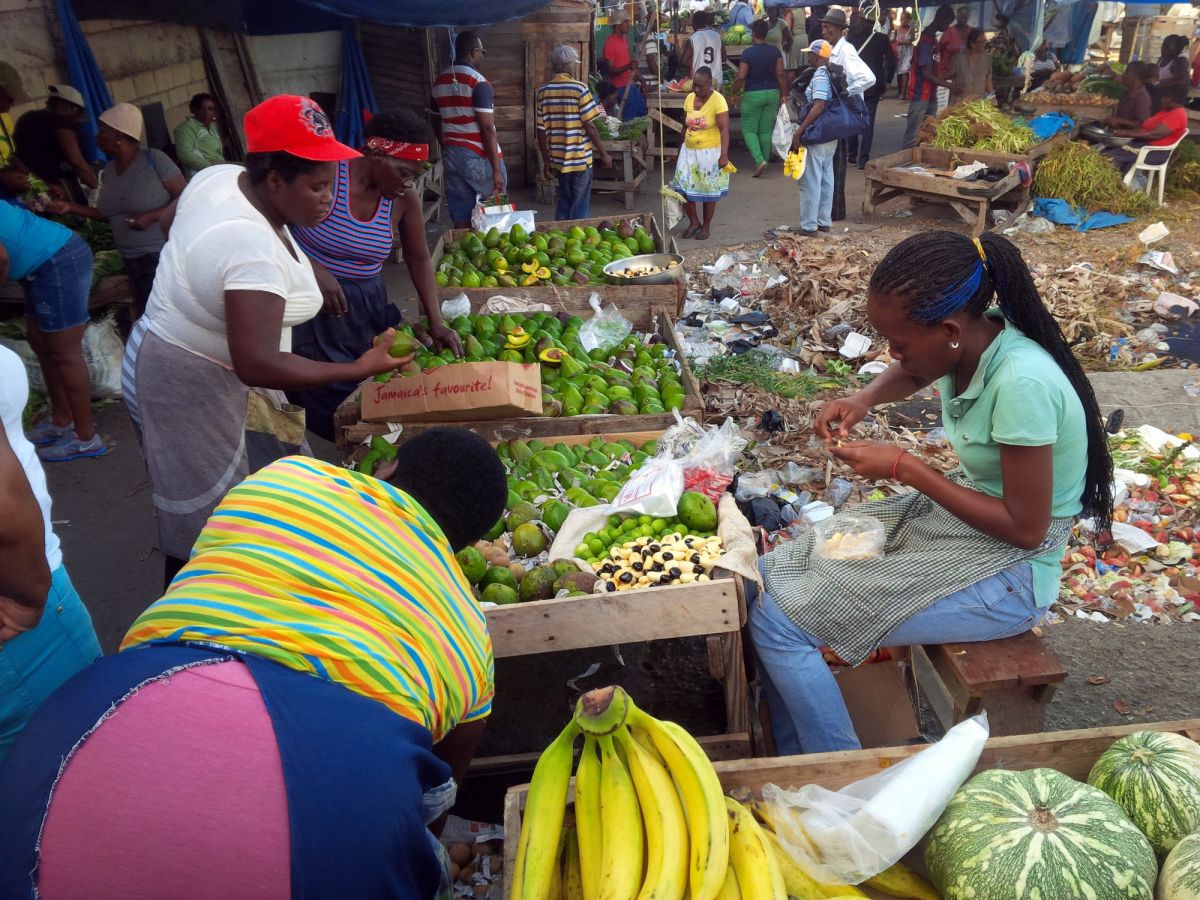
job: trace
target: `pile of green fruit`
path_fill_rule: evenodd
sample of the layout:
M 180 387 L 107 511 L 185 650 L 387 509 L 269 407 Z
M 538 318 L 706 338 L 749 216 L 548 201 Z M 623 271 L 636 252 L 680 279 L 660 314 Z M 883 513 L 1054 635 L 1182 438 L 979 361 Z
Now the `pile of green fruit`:
M 584 320 L 576 316 L 538 312 L 527 316 L 520 314 L 493 315 L 479 314 L 457 317 L 448 323 L 461 339 L 465 356 L 457 359 L 449 349 L 437 353 L 420 343 L 409 328 L 398 329 L 391 351 L 396 356 L 417 352 L 410 369 L 378 376 L 377 381 L 417 374 L 422 370 L 462 361 L 475 362 L 490 360 L 541 365 L 543 416 L 610 415 L 657 415 L 684 408 L 686 393 L 674 360 L 668 354 L 668 347 L 655 335 L 649 339 L 657 343 L 645 343 L 640 335 L 631 334 L 616 346 L 585 351 L 579 339 Z
M 580 596 L 590 593 L 598 579 L 596 575 L 579 571 L 574 562 L 562 561 L 533 567 L 527 571 L 520 563 L 504 561 L 510 559 L 505 551 L 494 542 L 482 541 L 455 554 L 460 567 L 475 591 L 479 600 L 503 605 L 549 599 L 565 591 L 567 596 Z
M 484 288 L 553 285 L 591 285 L 607 283 L 602 268 L 612 261 L 656 251 L 654 239 L 645 229 L 623 221 L 614 226 L 602 221 L 601 227 L 589 226 L 529 233 L 519 224 L 504 234 L 494 227 L 485 234 L 467 233 L 449 245 L 435 273 L 435 280 L 440 287 Z

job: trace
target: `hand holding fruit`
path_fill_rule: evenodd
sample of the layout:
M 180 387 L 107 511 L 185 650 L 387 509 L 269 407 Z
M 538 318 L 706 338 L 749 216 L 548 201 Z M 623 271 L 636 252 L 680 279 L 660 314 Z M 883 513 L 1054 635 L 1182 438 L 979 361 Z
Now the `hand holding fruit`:
M 356 365 L 360 367 L 362 379 L 400 369 L 412 362 L 415 354 L 419 348 L 419 343 L 412 336 L 405 333 L 398 334 L 394 328 L 389 328 L 376 337 L 372 347 L 358 358 Z
M 450 349 L 456 357 L 462 357 L 464 353 L 462 344 L 458 334 L 443 322 L 439 321 L 435 324 L 429 324 L 428 333 L 432 339 L 437 350 Z
M 819 411 L 814 426 L 818 436 L 827 441 L 837 438 L 847 437 L 851 428 L 862 420 L 869 411 L 870 406 L 856 395 L 852 395 L 835 399 L 824 404 Z
M 858 474 L 864 477 L 882 480 L 897 477 L 899 466 L 908 455 L 905 451 L 892 444 L 868 441 L 854 441 L 831 447 L 830 452 L 851 467 Z

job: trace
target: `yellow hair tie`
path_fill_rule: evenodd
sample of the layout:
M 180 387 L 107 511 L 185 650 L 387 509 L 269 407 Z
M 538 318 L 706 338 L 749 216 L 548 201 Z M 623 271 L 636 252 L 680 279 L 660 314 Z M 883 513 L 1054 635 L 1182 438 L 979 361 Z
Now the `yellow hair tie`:
M 986 264 L 987 260 L 986 254 L 983 246 L 979 238 L 972 238 L 972 242 L 977 250 L 978 253 L 981 260 Z

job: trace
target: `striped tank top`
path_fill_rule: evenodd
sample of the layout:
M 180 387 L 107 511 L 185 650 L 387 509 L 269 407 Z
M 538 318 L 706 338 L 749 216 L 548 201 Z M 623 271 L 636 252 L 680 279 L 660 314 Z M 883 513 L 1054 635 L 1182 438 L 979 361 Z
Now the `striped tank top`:
M 318 225 L 311 227 L 291 227 L 292 234 L 306 254 L 329 270 L 337 279 L 362 280 L 373 278 L 381 273 L 383 263 L 391 254 L 393 243 L 392 200 L 382 196 L 373 219 L 362 221 L 354 217 L 350 208 L 349 161 L 338 161 L 333 203 L 330 212 Z
M 164 596 L 141 614 L 122 641 L 121 651 L 153 643 L 193 642 L 258 656 L 343 686 L 430 730 L 435 742 L 460 723 L 483 719 L 490 713 L 494 691 L 493 652 L 485 618 L 439 525 L 410 495 L 383 481 L 305 457 L 291 456 L 269 464 L 234 487 L 219 504 L 195 544 L 191 558 Z

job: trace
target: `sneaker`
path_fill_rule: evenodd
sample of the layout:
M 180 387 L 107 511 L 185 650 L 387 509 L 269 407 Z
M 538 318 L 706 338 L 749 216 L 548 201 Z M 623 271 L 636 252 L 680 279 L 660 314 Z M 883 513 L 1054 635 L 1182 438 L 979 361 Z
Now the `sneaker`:
M 818 226 L 817 229 L 818 232 L 826 234 L 831 233 L 831 226 Z
M 73 434 L 73 423 L 62 426 L 54 425 L 52 421 L 47 419 L 25 433 L 25 437 L 34 445 L 45 445 L 55 443 Z
M 109 450 L 97 432 L 89 441 L 83 441 L 76 437 L 73 431 L 56 443 L 41 447 L 37 451 L 39 458 L 45 462 L 62 462 L 91 457 L 98 457 L 106 454 Z

